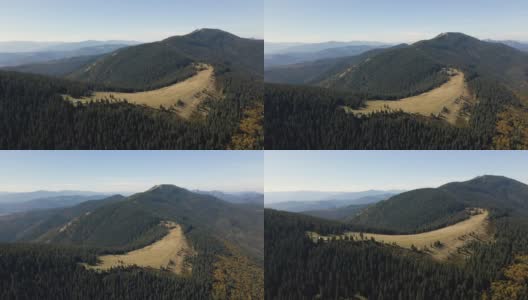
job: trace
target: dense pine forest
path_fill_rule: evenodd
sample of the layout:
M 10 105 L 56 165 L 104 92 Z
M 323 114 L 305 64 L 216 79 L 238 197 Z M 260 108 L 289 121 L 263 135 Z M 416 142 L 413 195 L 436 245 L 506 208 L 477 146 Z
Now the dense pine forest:
M 96 254 L 104 250 L 34 244 L 8 244 L 0 245 L 0 299 L 7 299 L 211 299 L 213 283 L 213 266 L 216 259 L 215 255 L 221 254 L 222 249 L 214 246 L 216 242 L 209 246 L 207 242 L 194 244 L 201 250 L 200 255 L 192 260 L 193 270 L 192 275 L 184 276 L 178 276 L 166 271 L 156 271 L 132 267 L 128 268 L 115 268 L 110 271 L 97 272 L 88 270 L 81 264 L 86 263 L 95 264 L 97 259 Z
M 108 99 L 84 104 L 75 104 L 65 101 L 61 95 L 83 96 L 90 94 L 94 86 L 41 76 L 6 72 L 0 72 L 0 129 L 3 133 L 0 138 L 0 148 L 5 149 L 217 149 L 238 148 L 231 138 L 238 134 L 249 148 L 256 149 L 262 148 L 262 138 L 258 136 L 259 130 L 252 127 L 250 132 L 243 131 L 240 127 L 240 123 L 245 117 L 244 112 L 254 109 L 262 102 L 262 86 L 251 80 L 241 79 L 240 75 L 225 74 L 222 78 L 222 84 L 227 96 L 221 101 L 208 101 L 204 107 L 208 112 L 206 117 L 198 116 L 191 121 L 183 120 L 167 109 L 152 109 L 123 102 L 112 102 Z
M 364 299 L 440 299 L 528 299 L 528 288 L 526 284 L 528 278 L 526 253 L 528 255 L 528 223 L 526 217 L 506 214 L 494 214 L 491 219 L 496 229 L 493 242 L 474 242 L 465 249 L 471 254 L 466 260 L 460 262 L 442 263 L 433 260 L 423 253 L 383 244 L 370 240 L 315 242 L 306 236 L 306 231 L 314 231 L 326 234 L 343 232 L 347 230 L 358 230 L 357 226 L 323 220 L 302 215 L 271 210 L 265 210 L 265 269 L 265 299 Z
M 421 117 L 403 112 L 381 112 L 363 116 L 348 114 L 341 107 L 345 105 L 358 109 L 363 103 L 360 96 L 348 95 L 344 97 L 344 93 L 308 87 L 265 84 L 265 143 L 267 149 L 489 149 L 493 148 L 493 140 L 496 134 L 496 125 L 498 121 L 498 114 L 510 107 L 519 107 L 519 101 L 512 92 L 493 81 L 476 77 L 469 82 L 470 89 L 479 101 L 472 109 L 468 127 L 455 127 L 433 116 L 431 118 Z

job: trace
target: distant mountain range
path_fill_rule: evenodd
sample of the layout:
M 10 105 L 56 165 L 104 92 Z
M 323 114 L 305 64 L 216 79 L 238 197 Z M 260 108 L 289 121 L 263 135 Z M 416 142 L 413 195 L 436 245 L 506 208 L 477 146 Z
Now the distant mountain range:
M 293 53 L 302 53 L 317 52 L 322 51 L 326 49 L 339 48 L 350 46 L 368 46 L 377 47 L 390 45 L 388 43 L 367 41 L 351 41 L 347 42 L 337 41 L 328 41 L 330 42 L 310 43 L 283 43 L 265 42 L 265 54 Z
M 255 192 L 248 192 L 228 193 L 220 191 L 206 191 L 196 190 L 192 192 L 195 192 L 201 194 L 213 196 L 217 198 L 231 203 L 246 204 L 258 205 L 262 206 L 264 203 L 264 194 Z
M 141 43 L 136 41 L 114 40 L 101 41 L 91 40 L 86 41 L 74 42 L 45 42 L 23 41 L 16 41 L 0 42 L 0 53 L 20 53 L 43 52 L 57 52 L 72 51 L 84 48 L 98 47 L 108 45 L 136 45 Z
M 50 61 L 85 56 L 91 56 L 109 53 L 121 48 L 128 47 L 137 43 L 128 43 L 124 42 L 120 43 L 88 42 L 82 42 L 78 43 L 60 44 L 54 46 L 44 47 L 40 51 L 4 52 L 0 51 L 0 67 L 11 67 L 30 64 L 44 63 Z
M 315 201 L 338 200 L 344 200 L 359 199 L 364 197 L 381 195 L 388 194 L 395 194 L 403 192 L 402 190 L 366 190 L 368 191 L 350 192 L 337 192 L 315 191 L 297 191 L 275 192 L 265 192 L 265 205 L 267 206 L 281 202 L 297 202 L 301 201 L 306 202 Z
M 495 40 L 487 39 L 484 41 L 490 42 L 501 43 L 520 50 L 524 51 L 528 51 L 528 42 L 523 42 L 512 40 Z
M 13 203 L 18 202 L 18 203 L 40 199 L 57 197 L 72 196 L 95 197 L 105 197 L 110 195 L 108 193 L 104 193 L 88 191 L 77 191 L 71 190 L 55 191 L 51 191 L 39 190 L 41 191 L 25 192 L 0 192 L 0 203 Z
M 84 195 L 68 195 L 39 198 L 31 199 L 33 200 L 0 203 L 0 215 L 23 212 L 46 209 L 59 208 L 64 207 L 68 207 L 73 206 L 86 201 L 93 200 L 97 200 L 105 198 L 110 195 L 106 195 L 101 194 L 99 195 L 90 195 L 92 196 Z

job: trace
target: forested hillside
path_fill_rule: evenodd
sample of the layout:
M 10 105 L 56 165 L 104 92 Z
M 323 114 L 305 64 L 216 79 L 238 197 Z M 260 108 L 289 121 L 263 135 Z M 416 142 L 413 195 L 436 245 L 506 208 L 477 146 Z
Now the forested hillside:
M 528 81 L 528 54 L 504 45 L 486 42 L 458 33 L 448 33 L 429 40 L 363 54 L 359 56 L 340 60 L 339 64 L 319 62 L 304 66 L 270 70 L 265 73 L 268 81 L 322 86 L 328 89 L 314 94 L 312 87 L 265 84 L 265 108 L 266 148 L 271 149 L 464 149 L 525 148 L 528 144 L 522 122 L 515 118 L 516 129 L 509 130 L 506 112 L 516 115 L 524 110 L 521 99 L 527 95 Z M 395 100 L 422 93 L 439 86 L 447 80 L 449 67 L 461 70 L 465 76 L 468 91 L 476 101 L 463 107 L 469 121 L 455 126 L 449 124 L 439 115 L 423 116 L 397 111 L 384 111 L 358 115 L 345 112 L 344 106 L 356 109 L 363 107 L 368 99 L 380 99 Z M 320 73 L 311 72 L 312 67 L 319 69 Z M 301 74 L 299 80 L 294 74 Z
M 263 40 L 244 39 L 223 31 L 214 29 L 201 29 L 187 35 L 171 37 L 159 42 L 149 43 L 122 49 L 101 58 L 85 68 L 79 69 L 67 77 L 72 79 L 107 85 L 129 91 L 138 91 L 155 89 L 166 86 L 185 79 L 195 74 L 195 64 L 200 63 L 210 64 L 215 68 L 217 75 L 227 71 L 248 74 L 257 78 L 261 78 L 263 69 Z
M 386 245 L 370 240 L 346 240 L 314 243 L 306 234 L 307 230 L 328 234 L 337 234 L 349 230 L 357 230 L 357 227 L 296 214 L 266 210 L 265 215 L 265 295 L 266 299 L 297 299 L 301 298 L 340 299 L 364 298 L 372 299 L 528 299 L 528 290 L 525 284 L 528 274 L 521 271 L 513 273 L 526 267 L 521 258 L 528 253 L 528 224 L 525 216 L 521 217 L 493 215 L 492 219 L 495 229 L 493 242 L 475 242 L 468 245 L 467 250 L 470 255 L 459 263 L 444 263 L 435 261 L 421 252 L 403 249 L 396 246 Z
M 262 41 L 245 39 L 217 30 L 201 30 L 185 36 L 170 38 L 162 42 L 127 48 L 101 58 L 94 62 L 98 67 L 80 77 L 70 76 L 86 82 L 81 83 L 62 79 L 11 72 L 0 72 L 0 130 L 4 133 L 0 138 L 0 148 L 7 149 L 263 149 L 263 140 Z M 220 99 L 209 97 L 200 104 L 196 113 L 188 119 L 183 119 L 168 107 L 150 108 L 112 99 L 105 99 L 82 103 L 73 103 L 66 101 L 64 95 L 79 98 L 92 95 L 93 91 L 134 91 L 161 87 L 187 78 L 196 72 L 195 63 L 207 62 L 214 66 L 215 88 L 222 93 Z M 49 72 L 63 73 L 70 65 L 55 64 Z
M 229 203 L 208 195 L 197 194 L 172 185 L 162 185 L 126 198 L 117 196 L 102 200 L 84 202 L 74 207 L 14 214 L 0 217 L 1 241 L 15 243 L 0 245 L 3 255 L 0 262 L 3 299 L 33 298 L 48 299 L 66 298 L 93 299 L 103 299 L 110 296 L 119 299 L 139 299 L 143 297 L 161 299 L 213 299 L 215 295 L 229 295 L 235 298 L 258 299 L 263 297 L 263 206 Z M 194 254 L 183 256 L 185 263 L 191 266 L 192 271 L 177 274 L 162 266 L 158 269 L 130 267 L 116 267 L 107 271 L 88 270 L 82 264 L 94 265 L 98 263 L 97 256 L 108 254 L 121 254 L 150 245 L 166 236 L 169 229 L 162 225 L 167 222 L 174 222 L 182 226 L 183 232 Z M 61 289 L 62 284 L 68 284 L 68 288 Z M 148 288 L 142 288 L 144 284 L 153 285 Z
M 403 233 L 411 233 L 428 231 L 447 226 L 468 218 L 469 214 L 467 209 L 474 208 L 485 208 L 500 213 L 519 214 L 528 215 L 528 186 L 520 182 L 504 177 L 487 175 L 463 182 L 449 183 L 438 188 L 419 189 L 399 194 L 367 208 L 351 220 L 352 223 L 384 231 L 389 231 Z

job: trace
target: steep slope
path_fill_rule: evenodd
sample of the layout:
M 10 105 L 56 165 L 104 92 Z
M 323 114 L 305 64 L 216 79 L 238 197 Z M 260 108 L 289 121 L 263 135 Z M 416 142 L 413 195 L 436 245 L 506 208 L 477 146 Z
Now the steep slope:
M 195 74 L 195 65 L 202 63 L 212 65 L 218 73 L 234 70 L 248 73 L 254 76 L 262 75 L 263 65 L 263 42 L 259 40 L 245 39 L 220 30 L 210 29 L 201 29 L 186 35 L 172 37 L 159 42 L 144 44 L 119 50 L 96 61 L 92 64 L 71 74 L 68 78 L 108 85 L 115 87 L 134 90 L 145 90 L 163 87 L 185 79 Z
M 420 189 L 403 193 L 388 199 L 366 209 L 362 213 L 351 220 L 353 224 L 386 231 L 399 232 L 423 232 L 450 225 L 465 219 L 470 215 L 469 208 L 481 208 L 488 209 L 495 213 L 527 214 L 528 210 L 528 186 L 520 182 L 504 177 L 487 175 L 464 182 L 447 184 L 437 188 Z

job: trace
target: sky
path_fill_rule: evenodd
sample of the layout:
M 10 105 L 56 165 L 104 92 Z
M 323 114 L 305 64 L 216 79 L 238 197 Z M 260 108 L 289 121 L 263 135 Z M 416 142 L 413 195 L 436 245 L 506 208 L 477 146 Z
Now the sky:
M 528 184 L 528 173 L 525 168 L 528 164 L 528 151 L 265 151 L 264 183 L 265 192 L 308 191 L 350 192 L 374 189 L 381 190 L 388 190 L 392 189 L 405 190 L 429 187 L 437 187 L 449 182 L 470 180 L 475 177 L 483 175 L 502 175 Z
M 92 0 L 88 1 L 70 0 L 0 0 L 0 41 L 64 41 L 68 42 L 86 40 L 131 40 L 147 42 L 160 40 L 175 35 L 182 35 L 200 28 L 218 28 L 248 38 L 263 38 L 263 0 L 126 0 Z
M 26 192 L 40 190 L 58 191 L 63 190 L 91 191 L 109 193 L 132 193 L 144 191 L 158 184 L 172 184 L 189 189 L 214 190 L 229 192 L 254 191 L 263 192 L 263 151 L 258 151 L 0 151 L 0 192 Z
M 444 0 L 440 1 L 418 0 L 324 0 L 265 0 L 265 41 L 270 42 L 320 42 L 333 40 L 338 41 L 377 41 L 393 43 L 410 42 L 431 38 L 443 32 L 462 32 L 483 39 L 487 38 L 501 40 L 510 39 L 528 41 L 528 1 L 524 0 Z

